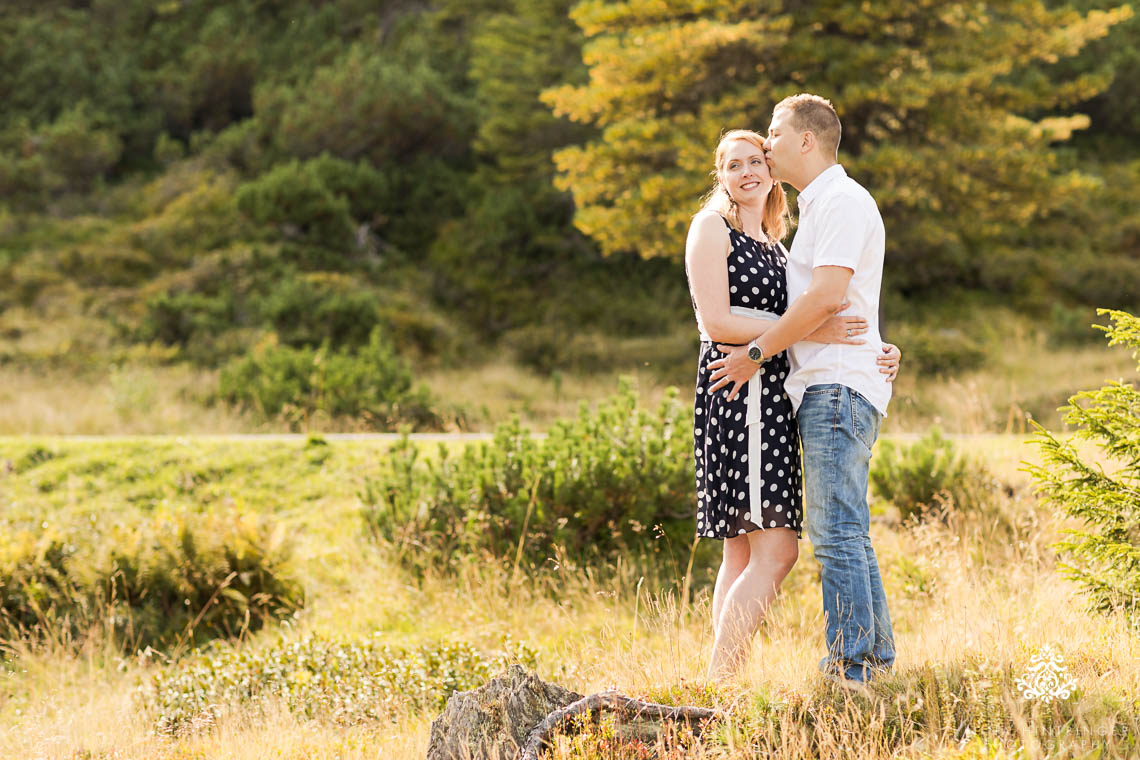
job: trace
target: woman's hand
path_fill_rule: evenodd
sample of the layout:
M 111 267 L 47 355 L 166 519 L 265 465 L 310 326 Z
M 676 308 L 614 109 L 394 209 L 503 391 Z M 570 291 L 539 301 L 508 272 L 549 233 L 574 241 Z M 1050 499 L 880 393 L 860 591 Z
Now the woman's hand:
M 897 375 L 901 359 L 901 351 L 895 344 L 883 343 L 882 348 L 883 354 L 876 359 L 880 367 L 880 373 L 887 375 L 886 382 L 891 383 Z
M 857 316 L 833 316 L 828 319 L 819 327 L 804 338 L 804 340 L 821 343 L 833 343 L 858 345 L 867 342 L 853 337 L 866 333 L 868 329 L 868 324 L 865 318 Z M 850 306 L 850 302 L 845 302 L 840 306 L 841 311 Z

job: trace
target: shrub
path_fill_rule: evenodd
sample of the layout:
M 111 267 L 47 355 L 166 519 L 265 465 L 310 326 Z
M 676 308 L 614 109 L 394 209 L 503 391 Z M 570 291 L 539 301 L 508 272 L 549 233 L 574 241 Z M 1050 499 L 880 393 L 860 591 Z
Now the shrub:
M 548 324 L 531 324 L 505 333 L 499 344 L 512 352 L 517 363 L 543 374 L 547 374 L 555 370 L 570 370 L 578 372 L 600 371 L 612 368 L 613 362 L 629 358 L 616 351 L 612 337 L 595 332 L 568 331 L 564 326 Z
M 57 453 L 40 445 L 35 445 L 12 464 L 14 473 L 22 474 L 38 466 L 57 457 Z
M 83 636 L 90 626 L 104 626 L 122 646 L 162 648 L 258 630 L 271 620 L 291 613 L 304 604 L 304 592 L 291 564 L 291 548 L 281 527 L 255 515 L 230 516 L 183 513 L 110 528 L 105 533 L 95 524 L 44 524 L 48 529 L 10 526 L 0 550 L 0 638 L 42 635 Z
M 350 214 L 358 221 L 368 221 L 377 214 L 378 209 L 390 195 L 389 183 L 377 170 L 363 160 L 353 163 L 326 154 L 322 155 L 305 163 L 306 170 L 311 171 L 332 193 L 348 201 Z
M 333 350 L 326 341 L 317 349 L 264 344 L 247 356 L 231 361 L 221 372 L 217 396 L 230 403 L 254 411 L 267 420 L 283 416 L 296 426 L 318 412 L 333 417 L 357 417 L 365 428 L 380 430 L 392 429 L 402 421 L 420 429 L 438 426 L 439 418 L 431 409 L 432 400 L 425 386 L 414 386 L 411 370 L 377 329 L 373 329 L 368 344 L 358 351 Z
M 143 251 L 155 265 L 165 268 L 180 268 L 200 263 L 203 251 L 222 250 L 240 240 L 249 231 L 243 228 L 234 195 L 234 181 L 230 175 L 187 168 L 177 172 L 170 172 L 177 178 L 166 176 L 166 182 L 156 180 L 147 194 L 148 198 L 155 207 L 146 217 L 124 229 L 121 243 L 117 239 L 118 231 L 111 236 L 112 244 L 125 244 Z
M 516 420 L 498 427 L 491 442 L 469 445 L 455 458 L 441 445 L 437 458 L 419 458 L 420 449 L 405 438 L 393 447 L 378 476 L 366 479 L 361 495 L 364 518 L 379 537 L 397 546 L 401 560 L 415 568 L 433 557 L 456 558 L 471 553 L 511 559 L 518 551 L 532 566 L 557 553 L 560 562 L 610 558 L 633 550 L 652 551 L 664 544 L 653 539 L 665 534 L 675 546 L 688 547 L 694 539 L 694 495 L 691 415 L 672 388 L 655 413 L 640 407 L 632 384 L 624 379 L 617 395 L 602 402 L 592 414 L 583 403 L 576 419 L 554 423 L 544 440 L 535 440 Z
M 1059 303 L 1052 303 L 1049 320 L 1049 338 L 1054 345 L 1059 346 L 1086 344 L 1094 340 L 1098 337 L 1092 328 L 1096 319 L 1096 310 L 1092 307 L 1067 307 Z
M 1078 582 L 1087 594 L 1091 608 L 1101 612 L 1122 609 L 1134 625 L 1140 626 L 1140 458 L 1140 391 L 1130 384 L 1113 382 L 1097 390 L 1078 393 L 1068 400 L 1064 422 L 1075 427 L 1075 439 L 1094 442 L 1106 460 L 1114 465 L 1111 472 L 1084 459 L 1071 442 L 1062 441 L 1037 424 L 1036 443 L 1043 457 L 1043 464 L 1027 467 L 1045 501 L 1084 523 L 1081 529 L 1065 529 L 1068 538 L 1054 544 L 1062 559 L 1061 568 L 1068 577 Z M 1121 311 L 1099 309 L 1098 314 L 1108 314 L 1113 323 L 1101 329 L 1107 333 L 1109 345 L 1123 344 L 1132 348 L 1134 357 L 1140 356 L 1140 318 Z
M 123 153 L 123 144 L 113 130 L 105 128 L 106 116 L 91 113 L 86 100 L 65 109 L 54 122 L 33 129 L 24 121 L 0 133 L 0 196 L 17 208 L 37 209 L 47 197 L 68 193 L 80 193 L 92 191 L 118 162 Z
M 298 277 L 290 277 L 281 282 L 256 305 L 263 318 L 276 332 L 281 343 L 294 347 L 319 345 L 326 341 L 336 347 L 365 344 L 369 341 L 371 332 L 379 325 L 379 301 L 372 291 L 353 289 L 345 276 L 321 273 Z
M 253 650 L 237 651 L 229 647 L 194 653 L 176 665 L 162 670 L 154 677 L 149 695 L 157 712 L 157 728 L 164 732 L 179 732 L 211 722 L 223 709 L 281 699 L 289 709 L 310 718 L 329 718 L 344 725 L 392 718 L 394 709 L 441 711 L 452 692 L 478 687 L 508 664 L 518 662 L 531 669 L 537 667 L 537 654 L 531 647 L 504 639 L 500 652 L 482 653 L 466 643 L 429 644 L 408 650 L 381 644 L 378 634 L 362 640 L 336 640 L 314 634 L 293 642 L 280 637 L 275 643 Z
M 903 520 L 922 515 L 941 502 L 951 501 L 955 508 L 971 511 L 981 506 L 988 492 L 993 490 L 994 481 L 983 465 L 959 454 L 953 442 L 945 438 L 938 429 L 934 430 L 911 446 L 901 446 L 885 440 L 880 442 L 870 470 L 870 481 L 877 494 L 897 507 Z
M 287 238 L 301 241 L 308 245 L 339 251 L 347 250 L 352 242 L 353 227 L 348 201 L 330 191 L 315 172 L 296 161 L 280 166 L 239 188 L 236 197 L 239 209 L 256 223 L 275 227 L 279 233 Z M 329 255 L 327 263 L 337 265 L 337 257 Z
M 232 326 L 235 320 L 233 295 L 227 292 L 214 296 L 193 292 L 164 292 L 147 299 L 143 320 L 134 337 L 143 341 L 159 341 L 165 344 L 185 346 L 196 336 L 211 336 L 219 334 Z
M 905 363 L 907 370 L 926 375 L 950 374 L 977 369 L 986 362 L 986 353 L 982 345 L 973 338 L 956 328 L 935 329 L 910 325 L 901 325 L 890 334 L 890 339 L 901 347 L 906 353 Z
M 355 44 L 336 60 L 313 71 L 310 79 L 294 87 L 285 84 L 259 89 L 255 96 L 255 110 L 270 129 L 274 140 L 284 154 L 305 158 L 327 153 L 346 160 L 368 159 L 373 165 L 382 166 L 417 153 L 438 153 L 450 158 L 465 149 L 464 130 L 471 127 L 471 106 L 440 73 L 424 62 L 407 67 L 367 45 Z

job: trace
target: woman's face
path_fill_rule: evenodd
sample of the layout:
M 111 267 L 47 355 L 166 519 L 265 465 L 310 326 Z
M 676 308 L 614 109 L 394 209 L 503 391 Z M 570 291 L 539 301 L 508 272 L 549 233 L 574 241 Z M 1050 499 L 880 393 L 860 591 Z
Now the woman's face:
M 720 179 L 722 184 L 738 204 L 744 205 L 766 198 L 773 185 L 773 180 L 766 162 L 763 149 L 746 140 L 733 140 L 726 150 L 720 174 Z

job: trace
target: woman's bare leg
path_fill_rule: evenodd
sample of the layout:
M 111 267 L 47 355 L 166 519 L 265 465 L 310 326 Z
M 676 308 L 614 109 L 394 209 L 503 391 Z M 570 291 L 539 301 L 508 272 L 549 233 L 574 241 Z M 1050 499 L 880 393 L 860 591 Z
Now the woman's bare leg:
M 744 663 L 752 636 L 763 620 L 780 584 L 790 571 L 798 558 L 798 544 L 795 531 L 789 528 L 774 528 L 766 530 L 757 530 L 746 534 L 749 544 L 749 558 L 747 564 L 724 595 L 719 614 L 715 619 L 716 635 L 708 673 L 710 679 L 723 681 L 735 677 Z
M 745 535 L 728 538 L 723 541 L 723 553 L 722 562 L 718 572 L 714 588 L 712 616 L 714 635 L 717 629 L 723 607 L 724 598 L 733 584 L 748 565 L 750 553 L 748 537 Z

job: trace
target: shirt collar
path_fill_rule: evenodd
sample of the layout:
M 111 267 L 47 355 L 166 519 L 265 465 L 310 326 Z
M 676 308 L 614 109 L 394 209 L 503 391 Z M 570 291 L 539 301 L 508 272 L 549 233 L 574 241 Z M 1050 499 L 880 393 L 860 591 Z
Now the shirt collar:
M 797 203 L 802 213 L 813 200 L 821 194 L 827 185 L 838 179 L 847 175 L 842 165 L 834 164 L 817 175 L 799 194 L 797 198 Z

